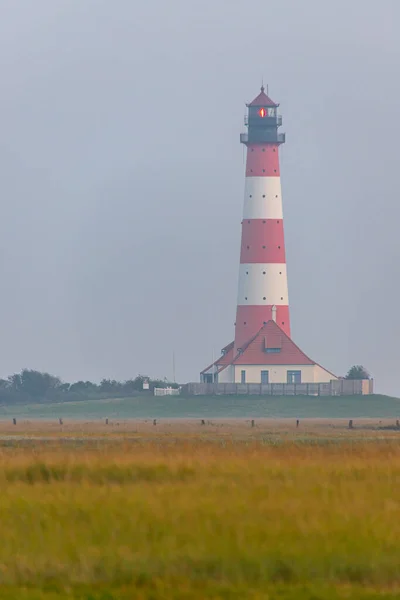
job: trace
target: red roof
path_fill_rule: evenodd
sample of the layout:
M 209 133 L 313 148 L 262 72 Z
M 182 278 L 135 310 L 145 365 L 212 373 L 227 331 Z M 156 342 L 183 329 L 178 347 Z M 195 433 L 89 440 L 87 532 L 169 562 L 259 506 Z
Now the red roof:
M 249 104 L 246 106 L 255 106 L 274 107 L 278 107 L 279 105 L 274 102 L 266 95 L 264 91 L 264 87 L 262 85 L 260 94 Z
M 234 355 L 234 343 L 232 342 L 223 349 L 223 356 L 201 372 L 205 374 L 212 366 L 216 365 L 218 373 L 230 365 L 319 365 L 305 354 L 300 349 L 273 320 L 269 320 L 243 347 L 239 354 Z
M 312 365 L 317 364 L 304 354 L 298 347 L 284 332 L 274 321 L 270 320 L 258 332 L 244 347 L 241 353 L 235 357 L 233 364 L 248 365 Z M 276 352 L 268 352 L 267 349 L 272 350 L 276 349 Z
M 227 366 L 233 363 L 234 356 L 233 351 L 234 353 L 234 343 L 233 341 L 222 349 L 222 356 L 217 360 L 202 371 L 201 370 L 201 374 L 207 372 L 211 367 L 216 366 L 218 370 L 218 372 Z

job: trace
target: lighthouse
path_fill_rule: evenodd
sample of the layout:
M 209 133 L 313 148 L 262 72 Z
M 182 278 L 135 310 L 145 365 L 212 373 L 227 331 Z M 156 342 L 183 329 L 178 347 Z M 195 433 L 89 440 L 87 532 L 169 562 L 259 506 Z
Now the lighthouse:
M 283 219 L 279 158 L 279 148 L 285 141 L 285 134 L 277 132 L 283 121 L 278 112 L 279 105 L 272 101 L 261 86 L 261 93 L 247 106 L 248 112 L 245 122 L 249 131 L 240 135 L 240 140 L 247 148 L 244 201 L 241 240 L 238 293 L 235 329 L 235 351 L 240 350 L 247 341 L 251 337 L 267 322 L 272 318 L 290 338 L 289 306 Z
M 278 104 L 269 97 L 262 86 L 260 92 L 254 100 L 248 104 L 245 120 L 246 132 L 240 135 L 240 141 L 247 149 L 241 235 L 234 341 L 222 348 L 221 357 L 199 373 L 201 381 L 211 383 L 326 383 L 338 378 L 308 357 L 291 339 L 288 286 L 284 232 L 279 153 L 281 145 L 285 143 L 285 134 L 279 132 L 282 122 Z

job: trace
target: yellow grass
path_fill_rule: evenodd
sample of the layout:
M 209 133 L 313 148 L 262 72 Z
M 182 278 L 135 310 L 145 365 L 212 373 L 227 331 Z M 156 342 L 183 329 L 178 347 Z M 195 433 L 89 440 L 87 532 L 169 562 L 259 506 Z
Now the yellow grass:
M 207 434 L 158 435 L 149 433 L 95 440 L 3 441 L 0 451 L 0 598 L 43 600 L 74 598 L 98 600 L 122 599 L 216 598 L 273 599 L 400 598 L 400 443 L 391 436 L 377 442 L 365 442 L 362 437 L 325 443 L 322 436 L 310 442 L 298 439 L 272 444 L 263 438 L 229 439 Z

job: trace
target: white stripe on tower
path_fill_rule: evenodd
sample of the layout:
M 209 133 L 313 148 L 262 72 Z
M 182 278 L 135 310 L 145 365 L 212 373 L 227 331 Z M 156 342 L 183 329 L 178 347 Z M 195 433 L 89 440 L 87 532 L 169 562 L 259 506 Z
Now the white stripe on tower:
M 259 331 L 263 324 L 275 317 L 277 323 L 286 334 L 290 335 L 289 307 L 284 235 L 279 159 L 279 145 L 284 141 L 284 137 L 276 132 L 281 121 L 276 112 L 277 105 L 268 98 L 262 89 L 261 94 L 249 106 L 248 135 L 241 138 L 247 147 L 246 175 L 239 276 L 237 309 L 235 329 L 235 349 L 240 348 Z

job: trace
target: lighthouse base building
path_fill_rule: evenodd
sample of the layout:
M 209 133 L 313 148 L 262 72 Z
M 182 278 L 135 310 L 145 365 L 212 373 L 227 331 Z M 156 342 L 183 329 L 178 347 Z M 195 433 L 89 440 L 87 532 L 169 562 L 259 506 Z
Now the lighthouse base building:
M 201 372 L 200 376 L 202 383 L 273 384 L 324 384 L 338 378 L 305 355 L 291 339 L 288 290 L 279 159 L 279 148 L 285 141 L 285 134 L 277 132 L 283 121 L 278 111 L 279 105 L 272 101 L 262 87 L 259 95 L 248 105 L 245 120 L 247 132 L 241 134 L 240 140 L 247 150 L 245 186 L 242 225 L 237 304 L 234 341 L 223 349 L 221 357 Z
M 234 342 L 222 349 L 222 356 L 216 361 L 201 372 L 201 381 L 205 383 L 242 383 L 276 384 L 327 383 L 338 378 L 303 353 L 299 348 L 275 322 L 270 320 L 249 340 L 236 355 L 234 351 Z

